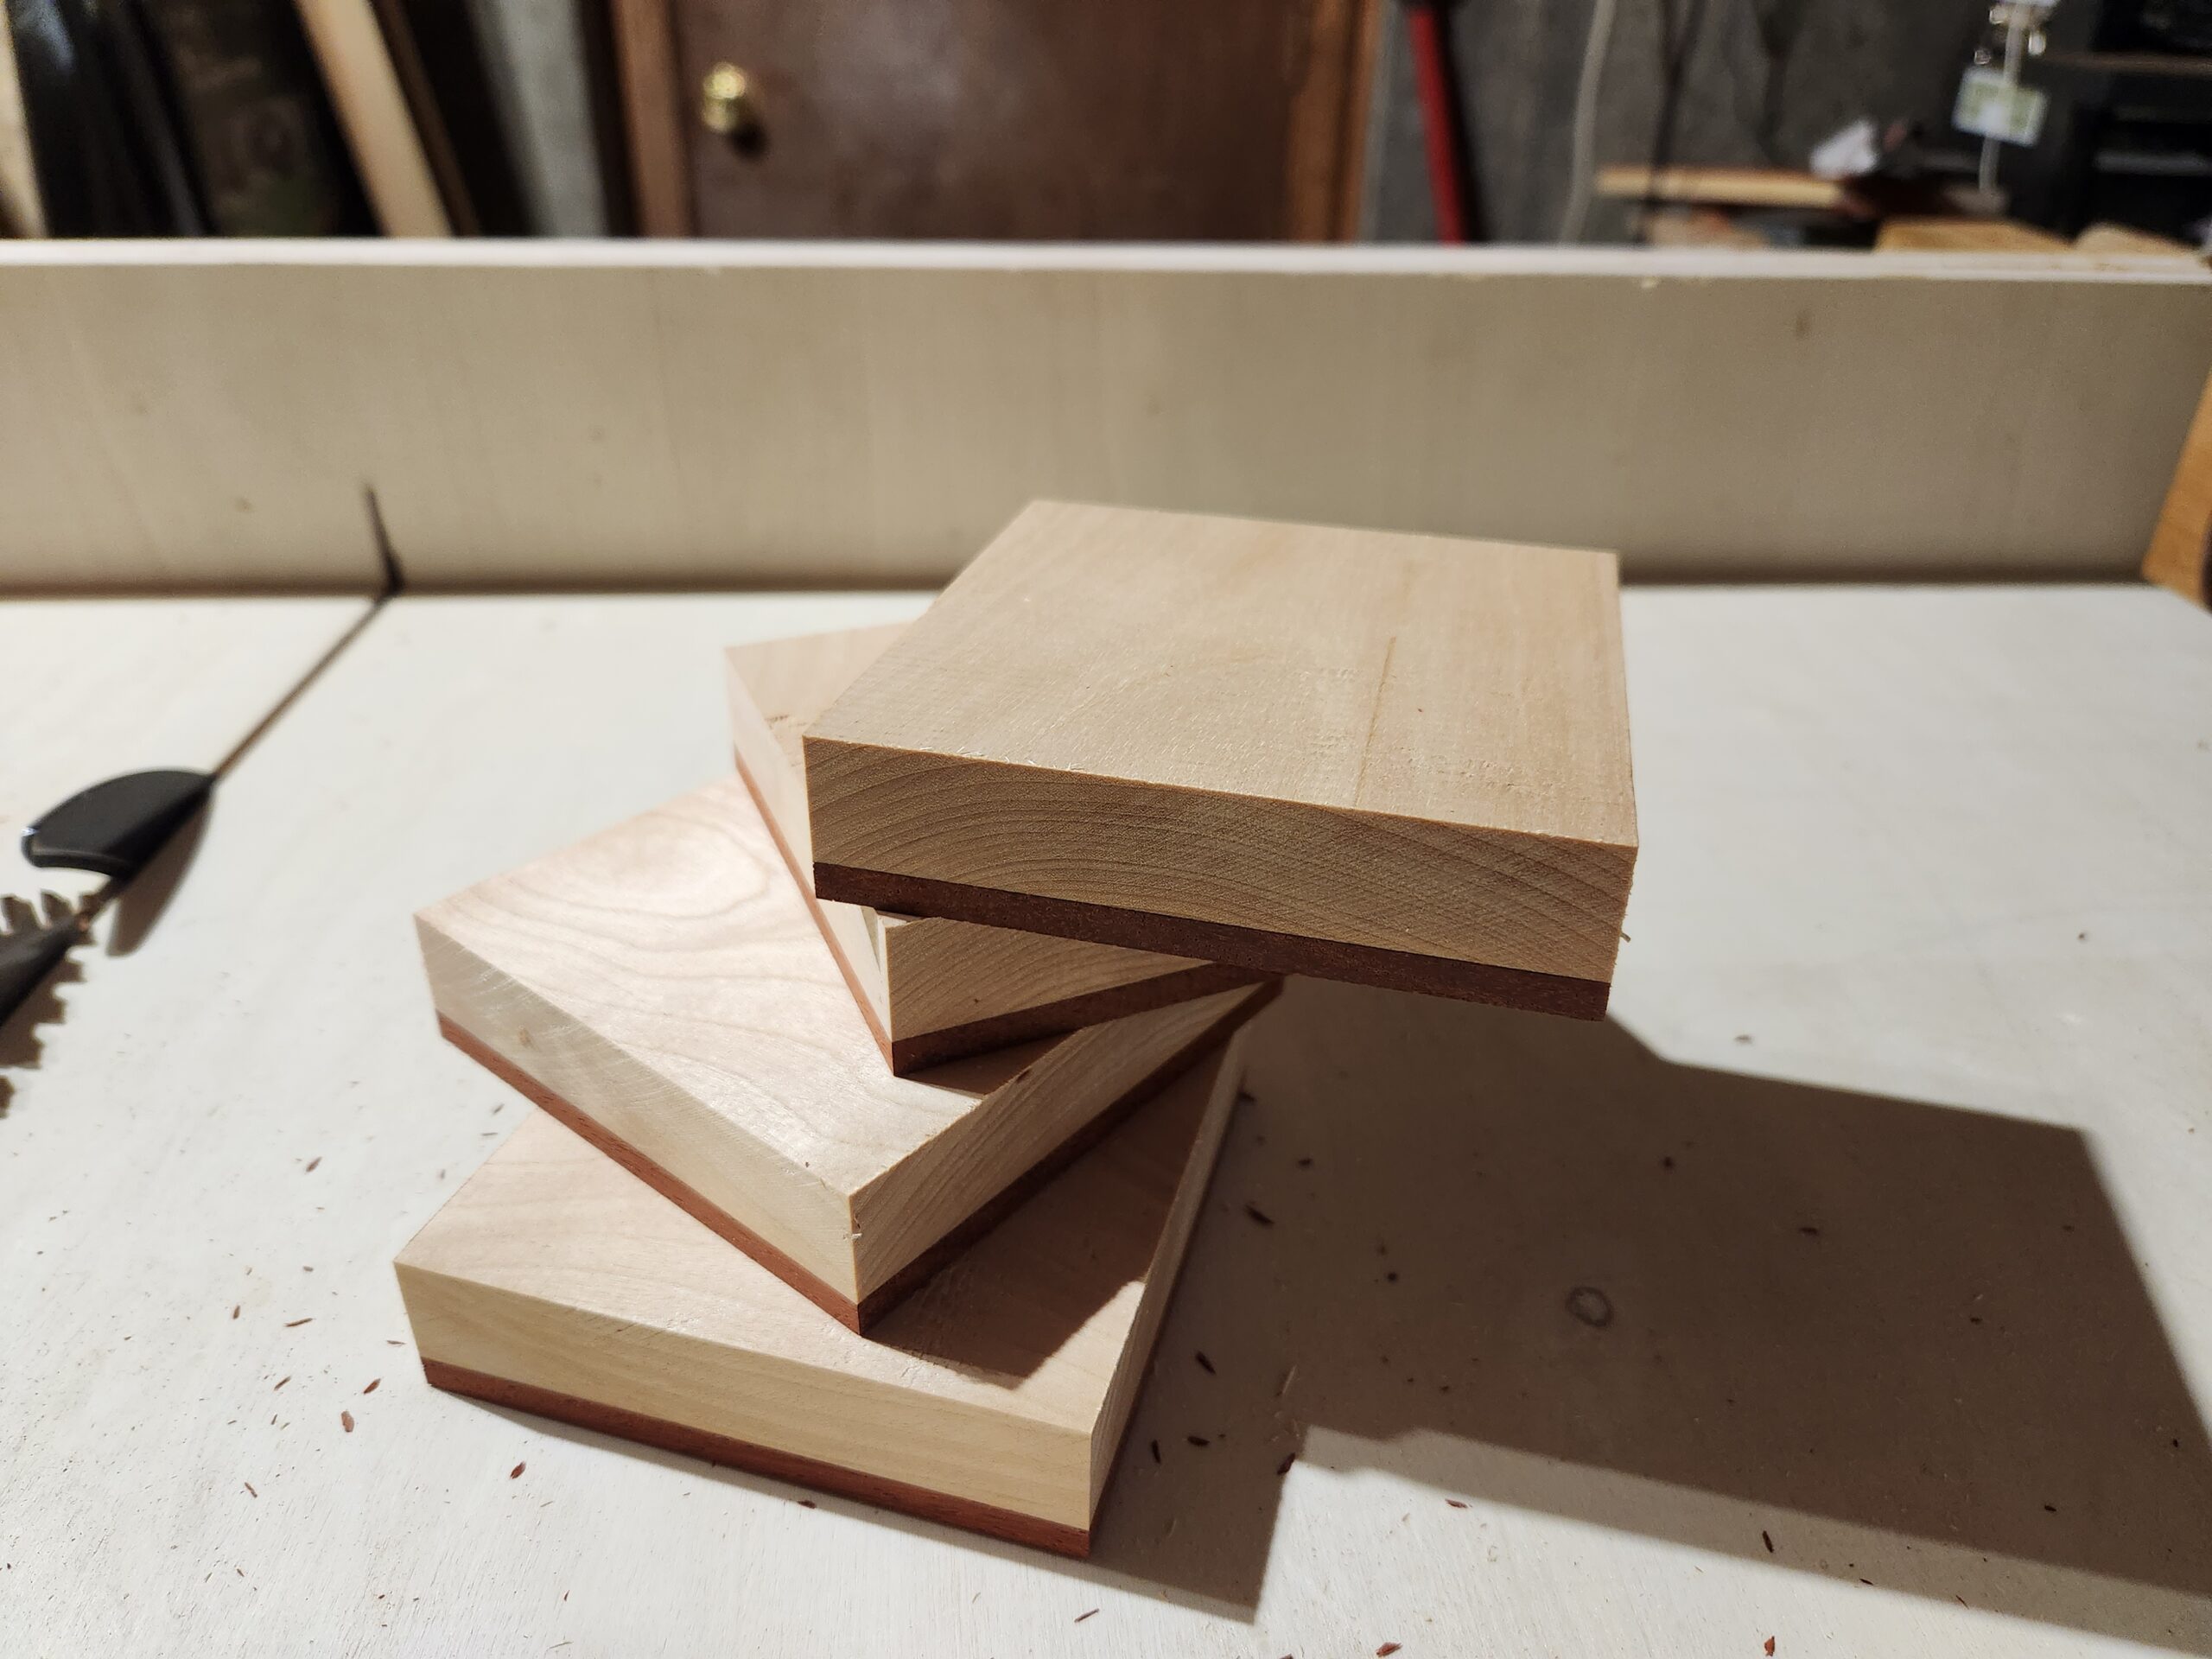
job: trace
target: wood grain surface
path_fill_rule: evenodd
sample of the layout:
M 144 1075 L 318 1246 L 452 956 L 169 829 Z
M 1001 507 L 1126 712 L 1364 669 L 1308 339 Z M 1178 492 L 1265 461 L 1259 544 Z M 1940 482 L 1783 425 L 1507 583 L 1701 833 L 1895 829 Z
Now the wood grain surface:
M 1099 1118 L 1137 1103 L 1259 1006 L 1265 988 L 1233 991 L 938 1067 L 910 1079 L 890 1076 L 808 907 L 743 787 L 733 779 L 685 796 L 574 847 L 477 886 L 422 912 L 417 925 L 437 1012 L 469 1049 L 531 1086 L 532 1097 L 621 1149 L 632 1167 L 855 1328 L 871 1323 L 944 1259 L 947 1243 L 993 1217 L 1008 1191 L 1073 1155 Z
M 195 244 L 21 243 L 0 250 L 0 588 L 378 584 L 378 522 L 415 588 L 937 586 L 1036 496 L 1619 550 L 1630 579 L 2113 579 L 2136 570 L 2212 357 L 2212 276 L 2183 261 L 1486 248 L 1099 248 L 578 242 Z M 2021 467 L 2027 453 L 2067 455 L 2067 467 Z
M 815 899 L 801 734 L 901 632 L 904 625 L 734 646 L 726 655 L 738 768 L 861 1000 L 893 1070 L 903 1074 L 938 1063 L 1217 992 L 1263 976 L 1250 970 L 1054 937 Z
M 854 1500 L 857 1503 L 1079 1560 L 1090 1553 L 1089 1529 L 1046 1521 L 1015 1510 L 932 1491 L 912 1482 L 884 1478 L 822 1459 L 799 1455 L 765 1444 L 706 1431 L 660 1417 L 427 1358 L 422 1363 L 425 1381 L 435 1389 L 709 1463 Z M 869 1451 L 866 1428 L 855 1433 L 845 1455 L 862 1460 Z
M 817 890 L 823 896 L 1211 957 L 1250 967 L 1351 978 L 1595 1017 L 1611 976 L 1637 844 L 1612 555 L 1042 502 L 1025 511 L 804 734 Z
M 2193 827 L 2212 820 L 2212 632 L 2202 612 L 2144 586 L 1630 588 L 1623 602 L 1643 850 L 1609 1020 L 1594 1027 L 1349 986 L 1298 982 L 1254 1028 L 1246 1088 L 1082 1563 L 439 1393 L 420 1381 L 391 1259 L 526 1112 L 515 1096 L 431 1033 L 410 911 L 728 771 L 720 652 L 732 641 L 895 620 L 919 599 L 816 594 L 403 598 L 391 604 L 242 759 L 154 933 L 129 955 L 91 954 L 0 1116 L 0 1629 L 52 1655 L 449 1654 L 500 1659 L 627 1653 L 1270 1659 L 1281 1655 L 1760 1656 L 2116 1659 L 2212 1651 L 2212 1452 L 2202 1402 L 2212 1399 L 2212 872 Z
M 1223 1051 L 1208 1057 L 1037 1194 L 867 1338 L 855 1335 L 568 1131 L 540 1116 L 517 1133 L 401 1253 L 397 1264 L 418 1346 L 433 1379 L 492 1395 L 456 1370 L 531 1391 L 513 1402 L 620 1433 L 627 1424 L 713 1439 L 680 1449 L 1049 1548 L 1080 1554 L 1235 1099 L 1243 1062 Z

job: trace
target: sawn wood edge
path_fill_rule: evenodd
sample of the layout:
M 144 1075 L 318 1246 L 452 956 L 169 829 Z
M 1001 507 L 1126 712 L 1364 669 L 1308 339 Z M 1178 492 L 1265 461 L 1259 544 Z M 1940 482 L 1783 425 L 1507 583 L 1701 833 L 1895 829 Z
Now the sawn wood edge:
M 916 914 L 936 916 L 1237 965 L 1274 974 L 1298 973 L 1586 1020 L 1603 1018 L 1610 996 L 1609 982 L 1446 958 L 1220 923 L 817 861 L 811 884 L 823 899 Z
M 1197 1034 L 1134 1085 L 857 1302 L 841 1294 L 693 1188 L 652 1160 L 441 1013 L 438 1027 L 446 1039 L 558 1121 L 844 1325 L 861 1335 L 959 1252 L 989 1230 L 1274 998 L 1280 984 L 1264 984 Z
M 891 1054 L 893 1074 L 903 1076 L 950 1060 L 1160 1009 L 1243 987 L 1262 984 L 1275 976 L 1263 969 L 1209 963 L 1196 967 L 1103 989 L 893 1041 Z
M 805 1486 L 1079 1560 L 1089 1555 L 1090 1531 L 909 1484 L 579 1397 L 475 1371 L 423 1356 L 425 1379 L 434 1387 L 714 1463 Z
M 861 985 L 856 965 L 849 961 L 824 916 L 814 888 L 812 870 L 799 864 L 769 808 L 763 792 L 740 756 L 734 767 L 800 890 L 870 1031 L 895 1076 L 905 1076 L 938 1064 L 1075 1030 L 1265 981 L 1274 970 L 1213 962 L 960 1024 L 894 1039 L 884 1029 Z
M 848 959 L 827 919 L 813 888 L 810 872 L 801 870 L 772 813 L 766 797 L 739 756 L 734 769 L 798 888 L 814 922 L 858 1007 L 861 1019 L 895 1075 L 903 1075 L 892 1039 L 861 982 L 857 967 Z

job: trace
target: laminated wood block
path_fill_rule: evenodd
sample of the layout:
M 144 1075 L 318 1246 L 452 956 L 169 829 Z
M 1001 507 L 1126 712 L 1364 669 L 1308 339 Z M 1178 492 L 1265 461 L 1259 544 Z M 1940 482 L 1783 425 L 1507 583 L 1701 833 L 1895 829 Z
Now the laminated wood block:
M 938 1062 L 1252 983 L 1265 976 L 1253 969 L 945 918 L 914 918 L 834 901 L 816 904 L 816 915 L 892 1068 L 903 1074 Z M 799 882 L 813 902 L 811 849 L 800 747 L 802 732 L 908 625 L 898 624 L 752 644 L 727 652 L 732 724 L 739 771 Z
M 908 1079 L 890 1075 L 805 902 L 743 786 L 731 778 L 430 907 L 416 918 L 434 1001 L 445 1034 L 505 1080 L 855 1330 L 866 1327 L 1048 1176 L 1262 1004 L 1273 986 L 1245 988 L 954 1063 Z
M 396 1268 L 427 1376 L 435 1386 L 1072 1555 L 1087 1554 L 1090 1528 L 1237 1091 L 1240 1035 L 1192 1067 L 863 1338 L 836 1323 L 769 1273 L 553 1122 L 534 1114 L 405 1248 Z
M 1608 553 L 1039 502 L 1027 509 L 803 735 L 817 893 L 831 899 L 1594 1018 L 1609 994 L 1637 844 L 1614 556 Z

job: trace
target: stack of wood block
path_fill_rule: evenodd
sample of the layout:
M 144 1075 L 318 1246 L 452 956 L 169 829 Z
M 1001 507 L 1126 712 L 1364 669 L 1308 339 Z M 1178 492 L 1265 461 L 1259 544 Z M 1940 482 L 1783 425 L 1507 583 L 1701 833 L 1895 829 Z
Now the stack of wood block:
M 1297 972 L 1595 1019 L 1605 1007 L 1636 848 L 1614 560 L 1607 554 L 1039 503 L 1023 512 L 914 624 L 741 647 L 728 653 L 737 774 L 426 910 L 417 925 L 445 1035 L 542 1107 L 410 1243 L 397 1268 L 428 1376 L 438 1386 L 1071 1554 L 1083 1552 L 1241 1084 L 1247 1022 Z

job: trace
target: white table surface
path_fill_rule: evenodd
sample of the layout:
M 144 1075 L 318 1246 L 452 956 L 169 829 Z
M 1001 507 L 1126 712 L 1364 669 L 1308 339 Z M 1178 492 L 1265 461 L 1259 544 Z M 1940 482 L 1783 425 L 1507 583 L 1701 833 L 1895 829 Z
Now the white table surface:
M 63 599 L 0 601 L 0 832 L 10 861 L 0 875 L 10 883 L 36 880 L 21 862 L 15 846 L 25 824 L 79 789 L 120 772 L 163 766 L 218 769 L 369 609 L 365 598 L 327 597 L 235 599 Z
M 1626 631 L 1643 843 L 1611 1020 L 1591 1026 L 1302 982 L 1264 1021 L 1250 1084 L 1086 1565 L 1068 1564 L 922 1523 L 439 1395 L 422 1383 L 390 1271 L 391 1255 L 526 1109 L 435 1036 L 408 918 L 419 904 L 713 777 L 727 765 L 717 647 L 743 639 L 891 619 L 920 601 L 869 597 L 404 599 L 389 606 L 245 756 L 154 934 L 81 985 L 0 1122 L 0 1652 L 1324 1656 L 1683 1654 L 2054 1654 L 2212 1647 L 2212 620 L 2150 588 L 1632 590 Z
M 49 892 L 74 905 L 105 899 L 106 879 L 86 872 L 33 868 L 20 853 L 23 829 L 82 789 L 123 773 L 163 766 L 219 772 L 370 610 L 365 597 L 13 600 L 0 601 L 0 893 L 35 905 Z M 103 951 L 134 949 L 220 806 L 175 840 L 130 903 L 102 917 L 89 947 L 80 946 L 35 996 L 29 1012 L 0 1027 L 0 1109 L 7 1103 L 11 1073 L 36 1063 L 41 1027 L 60 1016 Z

